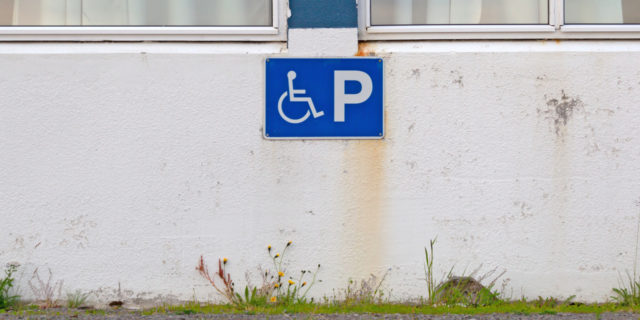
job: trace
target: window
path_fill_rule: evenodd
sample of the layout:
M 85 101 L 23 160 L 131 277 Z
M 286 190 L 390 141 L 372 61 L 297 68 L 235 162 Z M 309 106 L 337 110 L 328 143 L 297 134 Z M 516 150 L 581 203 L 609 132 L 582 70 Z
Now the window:
M 640 1 L 636 0 L 565 0 L 565 24 L 640 24 Z
M 212 40 L 220 39 L 253 40 L 282 40 L 284 32 L 278 32 L 283 28 L 278 22 L 285 19 L 278 19 L 279 13 L 284 11 L 278 0 L 0 0 L 0 40 L 25 40 L 34 39 L 47 40 L 51 35 L 55 41 L 59 39 L 80 40 Z
M 360 37 L 365 40 L 386 39 L 509 39 L 527 38 L 534 39 L 560 38 L 640 38 L 640 0 L 367 0 L 360 8 Z
M 371 17 L 372 25 L 409 25 L 413 24 L 424 25 L 447 25 L 454 24 L 458 25 L 481 24 L 548 24 L 548 0 L 414 0 L 403 1 L 393 0 L 372 0 L 371 11 Z

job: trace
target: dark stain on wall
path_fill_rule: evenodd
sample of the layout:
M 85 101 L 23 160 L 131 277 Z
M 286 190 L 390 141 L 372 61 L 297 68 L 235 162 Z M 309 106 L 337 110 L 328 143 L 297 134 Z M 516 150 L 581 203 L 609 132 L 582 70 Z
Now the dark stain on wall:
M 552 119 L 554 124 L 556 135 L 560 136 L 563 128 L 565 128 L 567 124 L 571 119 L 575 113 L 583 108 L 583 104 L 579 97 L 569 97 L 562 89 L 561 97 L 549 99 L 546 95 L 545 97 L 547 108 L 546 110 L 538 110 L 538 114 L 543 114 Z

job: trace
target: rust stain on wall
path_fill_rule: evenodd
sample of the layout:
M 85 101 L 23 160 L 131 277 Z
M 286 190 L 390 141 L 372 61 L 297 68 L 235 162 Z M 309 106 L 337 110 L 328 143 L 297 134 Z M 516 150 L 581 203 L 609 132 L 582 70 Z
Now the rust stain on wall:
M 549 230 L 552 230 L 553 236 L 551 244 L 551 259 L 560 265 L 564 262 L 567 240 L 565 236 L 567 226 L 565 226 L 567 211 L 569 209 L 570 191 L 570 182 L 571 171 L 569 149 L 572 142 L 569 137 L 569 141 L 565 140 L 567 127 L 562 126 L 560 130 L 562 132 L 555 141 L 553 148 L 552 169 L 551 178 L 552 176 L 551 202 L 551 217 L 549 217 Z
M 359 56 L 363 57 L 368 56 L 374 56 L 376 55 L 374 45 L 367 42 L 359 42 L 358 47 L 358 51 L 355 56 Z
M 343 172 L 344 176 L 342 189 L 345 195 L 344 201 L 345 215 L 343 222 L 344 238 L 345 242 L 342 248 L 344 257 L 347 261 L 344 265 L 352 268 L 346 272 L 354 277 L 364 278 L 381 268 L 386 250 L 384 233 L 386 216 L 385 201 L 387 193 L 386 182 L 387 144 L 386 140 L 363 140 L 361 141 L 350 141 L 346 147 Z

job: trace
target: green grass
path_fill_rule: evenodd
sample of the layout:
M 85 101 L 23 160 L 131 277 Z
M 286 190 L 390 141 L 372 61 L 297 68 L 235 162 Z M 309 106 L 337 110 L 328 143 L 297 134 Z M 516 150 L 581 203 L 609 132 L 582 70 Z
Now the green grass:
M 569 313 L 588 313 L 599 314 L 609 312 L 640 312 L 640 308 L 635 308 L 612 303 L 585 305 L 559 305 L 553 306 L 537 305 L 533 302 L 508 302 L 487 306 L 472 307 L 458 306 L 435 306 L 387 303 L 383 304 L 345 304 L 339 303 L 319 304 L 303 303 L 305 304 L 277 305 L 240 309 L 232 305 L 202 305 L 193 303 L 177 306 L 164 306 L 146 310 L 141 313 L 146 315 L 157 314 L 219 314 L 223 313 L 234 314 L 281 314 L 285 313 L 320 314 L 350 313 L 391 314 L 428 314 L 432 315 L 447 314 L 462 314 L 473 315 L 498 313 L 521 314 L 546 314 Z
M 84 305 L 88 299 L 89 295 L 88 293 L 84 293 L 79 290 L 74 291 L 76 292 L 71 292 L 67 293 L 67 307 L 70 308 L 78 308 Z
M 142 311 L 108 310 L 96 309 L 81 311 L 74 309 L 40 309 L 27 305 L 20 306 L 11 311 L 5 311 L 7 315 L 22 316 L 54 315 L 59 314 L 73 316 L 81 314 L 104 316 L 115 312 L 147 315 L 160 314 L 180 315 L 201 314 L 259 314 L 263 315 L 288 314 L 345 314 L 349 313 L 366 314 L 425 314 L 430 315 L 453 314 L 473 315 L 492 314 L 498 313 L 505 314 L 517 314 L 521 315 L 571 313 L 578 314 L 600 314 L 612 312 L 627 312 L 640 313 L 640 307 L 626 306 L 615 303 L 594 304 L 548 303 L 540 303 L 540 299 L 532 301 L 523 301 L 505 302 L 484 306 L 472 307 L 457 305 L 448 305 L 430 306 L 426 304 L 370 303 L 345 303 L 341 302 L 321 303 L 297 303 L 286 305 L 280 304 L 261 306 L 247 306 L 243 308 L 230 304 L 202 304 L 195 302 L 178 305 L 166 305 L 148 309 Z M 552 300 L 548 298 L 545 302 Z

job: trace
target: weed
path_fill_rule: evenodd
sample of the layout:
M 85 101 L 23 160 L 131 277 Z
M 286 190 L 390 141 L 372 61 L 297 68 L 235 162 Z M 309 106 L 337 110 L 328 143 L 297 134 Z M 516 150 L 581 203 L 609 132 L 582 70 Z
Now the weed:
M 482 266 L 481 265 L 469 275 L 453 276 L 453 267 L 451 268 L 444 281 L 437 285 L 434 278 L 434 249 L 437 238 L 430 240 L 429 247 L 424 249 L 425 259 L 424 272 L 425 270 L 425 279 L 427 286 L 427 304 L 433 306 L 442 304 L 447 305 L 460 305 L 477 307 L 502 303 L 504 301 L 500 297 L 500 292 L 494 289 L 495 283 L 507 272 L 504 271 L 498 275 L 491 281 L 486 286 L 482 284 L 483 281 L 495 275 L 497 269 L 493 269 L 483 275 L 477 276 Z
M 611 298 L 617 303 L 624 306 L 632 306 L 632 307 L 640 305 L 640 283 L 627 272 L 627 281 L 626 285 L 623 281 L 620 281 L 621 287 L 619 288 L 613 288 L 614 295 Z
M 70 308 L 78 308 L 83 306 L 87 300 L 89 295 L 88 293 L 84 293 L 79 290 L 74 291 L 76 292 L 71 292 L 67 293 L 67 307 Z
M 428 301 L 433 302 L 435 299 L 435 293 L 436 284 L 433 275 L 434 248 L 434 246 L 437 240 L 437 237 L 431 240 L 430 239 L 430 244 L 429 249 L 426 247 L 424 248 L 425 252 L 425 261 L 426 259 L 425 268 L 425 278 L 427 285 L 427 291 L 428 295 L 427 297 Z
M 190 309 L 184 309 L 186 310 L 182 310 L 175 313 L 178 315 L 190 315 L 195 313 L 196 312 Z
M 92 309 L 85 311 L 86 315 L 103 316 L 107 314 L 108 313 L 104 310 L 100 309 Z
M 538 298 L 532 302 L 532 305 L 538 308 L 554 308 L 560 304 L 559 300 L 557 298 L 551 297 L 543 298 L 542 296 L 538 296 Z
M 31 289 L 34 295 L 38 301 L 43 302 L 41 307 L 46 308 L 50 308 L 57 307 L 57 301 L 61 296 L 63 281 L 61 280 L 52 283 L 53 275 L 51 269 L 48 268 L 49 276 L 46 282 L 41 279 L 39 275 L 38 268 L 36 268 L 33 273 L 32 277 L 28 282 Z
M 227 258 L 219 259 L 218 264 L 218 271 L 212 276 L 209 272 L 203 256 L 201 256 L 199 264 L 196 268 L 203 277 L 210 282 L 210 283 L 218 293 L 225 297 L 229 302 L 235 303 L 234 284 L 231 280 L 230 274 L 226 272 L 225 267 L 228 261 Z M 218 286 L 215 280 L 216 278 L 222 280 L 222 285 Z
M 573 295 L 563 301 L 559 299 L 554 297 L 550 297 L 544 298 L 540 296 L 535 300 L 530 303 L 533 307 L 545 309 L 552 308 L 556 308 L 560 306 L 566 306 L 577 305 L 580 303 L 575 303 L 571 301 L 577 296 Z
M 8 308 L 15 304 L 20 296 L 12 295 L 10 291 L 12 290 L 14 280 L 13 275 L 17 269 L 17 264 L 7 264 L 5 271 L 5 277 L 0 279 L 0 311 Z
M 272 261 L 274 268 L 274 274 L 270 274 L 268 270 L 264 273 L 263 280 L 263 284 L 275 289 L 269 301 L 273 303 L 278 303 L 284 305 L 289 305 L 295 303 L 306 303 L 309 290 L 314 286 L 317 281 L 317 274 L 321 266 L 319 263 L 315 271 L 307 270 L 301 270 L 299 276 L 295 278 L 291 276 L 286 277 L 287 271 L 282 267 L 287 249 L 293 244 L 290 240 L 284 247 L 281 254 L 277 253 L 272 255 L 272 249 L 270 245 L 266 248 Z M 309 282 L 305 281 L 307 277 L 311 277 Z
M 383 276 L 379 278 L 372 274 L 370 275 L 369 279 L 364 279 L 359 282 L 350 279 L 347 287 L 343 292 L 343 299 L 337 304 L 352 305 L 356 305 L 379 304 L 384 303 L 384 293 L 381 289 L 382 285 L 388 274 L 388 270 Z
M 235 283 L 232 281 L 231 276 L 227 270 L 228 262 L 227 258 L 219 259 L 217 272 L 213 274 L 210 273 L 202 255 L 196 269 L 205 279 L 209 281 L 216 291 L 226 299 L 228 303 L 247 311 L 252 308 L 271 304 L 284 305 L 288 305 L 307 302 L 307 295 L 309 291 L 317 281 L 317 274 L 321 265 L 318 264 L 317 269 L 313 272 L 309 270 L 302 270 L 298 277 L 287 276 L 286 270 L 283 266 L 284 258 L 287 251 L 291 246 L 292 242 L 288 241 L 280 253 L 273 253 L 272 247 L 268 245 L 267 250 L 273 264 L 274 270 L 265 270 L 259 269 L 262 277 L 262 284 L 259 286 L 253 286 L 248 279 L 243 292 L 235 292 Z M 312 278 L 307 282 L 308 277 Z
M 635 251 L 634 255 L 633 276 L 627 271 L 627 281 L 619 280 L 621 287 L 612 289 L 614 294 L 611 298 L 618 303 L 624 306 L 629 306 L 634 307 L 640 305 L 640 283 L 637 279 L 638 248 L 640 239 L 640 198 L 635 203 L 639 209 L 638 212 L 636 234 Z
M 492 284 L 486 287 L 479 281 L 470 276 L 465 276 L 459 277 L 451 276 L 448 280 L 440 284 L 436 289 L 436 302 L 447 305 L 454 305 L 473 306 L 473 307 L 490 305 L 502 302 L 497 291 L 492 289 L 493 285 Z

